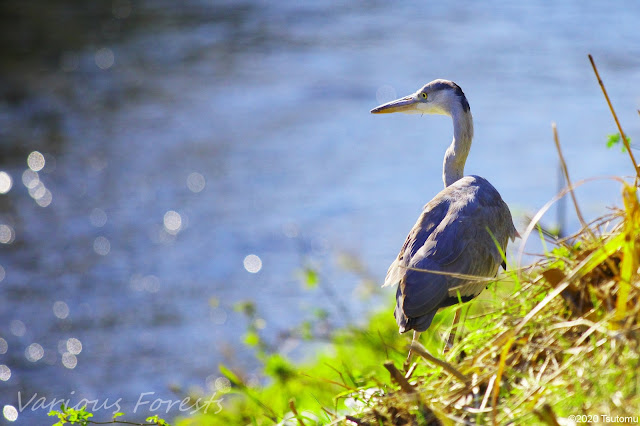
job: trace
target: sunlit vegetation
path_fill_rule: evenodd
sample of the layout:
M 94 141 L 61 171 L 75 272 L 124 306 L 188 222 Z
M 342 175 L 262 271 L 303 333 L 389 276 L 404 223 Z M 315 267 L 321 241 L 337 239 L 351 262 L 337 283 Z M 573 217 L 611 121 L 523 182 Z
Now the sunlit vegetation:
M 591 224 L 588 230 L 561 241 L 530 269 L 511 271 L 462 312 L 465 318 L 458 342 L 444 355 L 442 351 L 453 312 L 451 308 L 439 314 L 433 328 L 439 332 L 425 333 L 426 349 L 451 365 L 465 380 L 436 365 L 421 359 L 409 378 L 403 383 L 404 374 L 394 380 L 383 363 L 388 360 L 400 370 L 406 354 L 407 337 L 399 335 L 390 311 L 372 316 L 366 328 L 337 331 L 316 362 L 310 365 L 295 365 L 278 354 L 264 355 L 264 372 L 271 382 L 266 386 L 248 385 L 242 374 L 221 367 L 221 372 L 233 383 L 227 405 L 220 413 L 180 420 L 179 425 L 228 424 L 369 424 L 383 424 L 530 423 L 553 424 L 572 415 L 600 416 L 599 423 L 606 423 L 606 416 L 637 417 L 640 410 L 640 303 L 640 288 L 637 274 L 640 245 L 640 207 L 634 187 L 623 184 L 624 208 Z
M 264 373 L 271 383 L 266 386 L 249 385 L 243 375 L 221 366 L 221 371 L 232 384 L 230 401 L 221 412 L 182 420 L 178 424 L 270 424 L 284 421 L 293 424 L 323 424 L 351 420 L 353 424 L 498 423 L 553 423 L 570 415 L 637 416 L 640 408 L 639 345 L 640 295 L 637 274 L 640 245 L 640 207 L 634 187 L 623 184 L 624 208 L 594 222 L 579 234 L 558 242 L 541 260 L 525 270 L 512 270 L 499 281 L 490 285 L 480 298 L 465 308 L 465 319 L 459 342 L 441 358 L 453 366 L 466 380 L 461 380 L 441 367 L 421 360 L 404 386 L 393 379 L 383 364 L 387 359 L 400 369 L 406 354 L 407 337 L 399 336 L 390 311 L 372 316 L 367 327 L 337 331 L 316 362 L 310 365 L 295 365 L 280 355 L 263 353 Z M 433 354 L 441 354 L 453 309 L 439 313 L 433 328 L 440 333 L 425 333 L 427 350 Z M 259 346 L 260 336 L 252 329 L 246 343 Z

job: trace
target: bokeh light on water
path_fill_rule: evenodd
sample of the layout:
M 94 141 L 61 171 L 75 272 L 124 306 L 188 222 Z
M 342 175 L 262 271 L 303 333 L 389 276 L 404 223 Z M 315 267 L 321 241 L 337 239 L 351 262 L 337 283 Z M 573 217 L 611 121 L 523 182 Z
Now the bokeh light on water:
M 53 305 L 53 311 L 55 316 L 60 319 L 66 319 L 69 315 L 70 311 L 68 306 L 65 302 L 61 301 L 56 301 Z
M 258 256 L 254 254 L 250 254 L 245 257 L 243 263 L 244 267 L 248 272 L 253 273 L 258 273 L 262 268 L 262 260 Z
M 66 347 L 68 352 L 74 355 L 79 355 L 82 350 L 82 343 L 76 338 L 70 338 L 67 340 Z
M 195 193 L 201 192 L 205 187 L 206 183 L 205 179 L 203 175 L 197 172 L 192 172 L 187 178 L 187 186 L 189 190 Z
M 36 362 L 40 360 L 44 355 L 44 350 L 42 346 L 37 343 L 33 343 L 29 345 L 25 351 L 25 356 L 28 360 L 32 362 Z
M 11 371 L 9 367 L 3 364 L 1 365 L 0 366 L 0 380 L 3 381 L 7 381 L 10 379 L 11 375 Z
M 13 183 L 13 181 L 11 177 L 8 173 L 4 171 L 0 171 L 0 194 L 5 194 L 9 192 L 12 187 Z
M 41 170 L 45 167 L 45 157 L 39 151 L 34 151 L 29 154 L 27 159 L 27 163 L 29 167 L 32 171 L 37 172 Z
M 21 337 L 25 335 L 27 329 L 24 323 L 20 320 L 11 320 L 9 327 L 10 331 L 14 336 Z
M 22 174 L 22 181 L 25 186 L 28 189 L 32 189 L 36 187 L 40 182 L 38 173 L 34 171 L 31 169 L 26 169 Z
M 52 193 L 47 189 L 45 187 L 43 192 L 40 192 L 38 196 L 34 196 L 34 198 L 37 204 L 42 207 L 46 207 L 50 205 L 53 199 Z
M 51 192 L 40 179 L 38 172 L 42 170 L 45 166 L 45 158 L 41 153 L 34 151 L 29 155 L 28 160 L 29 168 L 22 173 L 21 179 L 23 183 L 28 190 L 29 195 L 34 199 L 39 206 L 46 207 L 50 205 L 53 199 L 53 195 Z
M 73 354 L 69 352 L 66 352 L 62 354 L 62 360 L 61 358 L 62 365 L 68 369 L 75 369 L 78 363 L 77 357 Z
M 93 251 L 99 255 L 104 256 L 108 255 L 111 249 L 111 245 L 109 240 L 105 237 L 104 236 L 100 236 L 96 237 L 93 243 Z
M 10 244 L 14 241 L 15 237 L 15 233 L 13 229 L 13 228 L 8 225 L 4 224 L 0 224 L 0 243 L 3 244 Z
M 175 211 L 171 210 L 166 212 L 163 219 L 163 223 L 165 230 L 169 233 L 174 235 L 178 233 L 181 229 L 182 225 L 182 218 L 180 214 Z
M 105 70 L 110 68 L 114 65 L 115 59 L 114 53 L 111 49 L 107 48 L 101 48 L 96 51 L 95 56 L 95 62 L 97 66 L 101 69 Z
M 90 221 L 93 226 L 98 227 L 103 227 L 107 222 L 107 215 L 104 210 L 103 210 L 99 208 L 94 208 L 91 212 L 90 217 Z
M 17 420 L 18 416 L 18 411 L 14 406 L 10 405 L 5 405 L 3 408 L 3 415 L 6 420 L 12 422 Z
M 219 377 L 215 379 L 215 388 L 218 392 L 225 393 L 229 392 L 231 388 L 231 384 L 229 379 L 226 377 Z

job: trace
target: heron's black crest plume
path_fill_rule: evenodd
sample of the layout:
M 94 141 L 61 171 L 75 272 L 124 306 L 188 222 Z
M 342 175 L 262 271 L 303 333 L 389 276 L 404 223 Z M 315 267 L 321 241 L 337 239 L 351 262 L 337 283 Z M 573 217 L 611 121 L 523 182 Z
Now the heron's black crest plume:
M 462 105 L 465 112 L 470 112 L 470 106 L 464 93 L 460 87 L 455 83 L 451 81 L 445 80 L 439 80 L 431 86 L 433 90 L 438 90 L 453 89 L 456 95 L 461 98 L 460 101 Z

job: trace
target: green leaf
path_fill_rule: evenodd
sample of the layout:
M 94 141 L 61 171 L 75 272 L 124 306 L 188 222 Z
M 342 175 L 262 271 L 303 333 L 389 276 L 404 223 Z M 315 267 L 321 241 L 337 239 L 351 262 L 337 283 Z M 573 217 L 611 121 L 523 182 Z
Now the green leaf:
M 607 144 L 606 142 L 607 148 L 611 148 L 620 142 L 621 139 L 620 134 L 616 133 L 617 134 L 612 134 L 608 135 L 607 140 Z
M 318 285 L 319 281 L 319 275 L 317 271 L 311 268 L 305 268 L 303 272 L 304 277 L 304 281 L 307 287 L 310 288 L 314 288 Z
M 237 385 L 243 385 L 243 383 L 241 379 L 234 373 L 222 364 L 219 364 L 219 368 L 220 372 L 234 384 Z
M 170 426 L 169 423 L 165 420 L 161 418 L 160 419 L 158 415 L 154 415 L 147 418 L 146 417 L 146 422 L 152 422 L 159 426 Z
M 260 338 L 258 334 L 254 331 L 249 331 L 245 334 L 244 339 L 244 343 L 249 346 L 256 346 L 260 343 Z
M 300 325 L 299 329 L 301 335 L 304 340 L 311 340 L 313 337 L 311 321 L 303 321 Z
M 325 320 L 329 317 L 329 313 L 325 309 L 321 308 L 317 308 L 315 309 L 314 310 L 314 317 L 319 320 Z
M 234 306 L 234 310 L 242 313 L 246 316 L 250 318 L 256 315 L 256 307 L 254 302 L 252 301 L 242 301 L 237 303 Z
M 613 147 L 621 142 L 621 135 L 618 133 L 614 134 L 612 134 L 608 135 L 606 144 L 608 149 L 609 148 L 613 148 Z M 626 148 L 624 144 L 621 144 L 621 150 L 623 153 L 626 152 Z M 626 140 L 629 145 L 631 142 L 631 138 L 627 136 L 626 135 Z
M 284 383 L 288 381 L 296 375 L 296 371 L 290 362 L 286 358 L 279 354 L 274 354 L 268 358 L 265 364 L 264 371 L 266 374 L 277 380 L 281 383 Z

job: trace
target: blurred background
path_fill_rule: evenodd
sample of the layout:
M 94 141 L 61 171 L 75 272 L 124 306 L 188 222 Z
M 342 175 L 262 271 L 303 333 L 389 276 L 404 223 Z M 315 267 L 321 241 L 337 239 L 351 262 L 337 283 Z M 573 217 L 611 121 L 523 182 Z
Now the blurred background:
M 410 93 L 437 77 L 454 80 L 465 90 L 475 119 L 475 141 L 465 171 L 491 180 L 511 208 L 518 228 L 558 191 L 558 162 L 549 124 L 556 121 L 572 179 L 632 174 L 627 156 L 606 147 L 607 135 L 617 132 L 586 56 L 592 52 L 624 127 L 634 143 L 640 136 L 640 31 L 640 2 L 557 2 L 368 2 L 92 0 L 0 1 L 0 399 L 2 424 L 47 424 L 46 409 L 16 411 L 31 398 L 115 401 L 129 414 L 142 392 L 155 392 L 146 399 L 173 399 L 195 390 L 209 394 L 221 386 L 219 362 L 260 378 L 246 329 L 250 321 L 276 350 L 301 361 L 318 349 L 290 331 L 309 320 L 328 329 L 362 322 L 368 314 L 394 304 L 394 290 L 377 289 L 424 204 L 442 188 L 442 158 L 452 136 L 450 120 L 444 117 L 372 116 L 368 111 L 379 104 Z M 620 204 L 619 184 L 602 180 L 583 186 L 576 192 L 587 221 Z M 569 207 L 564 232 L 575 232 L 580 225 Z M 553 228 L 559 222 L 553 210 L 542 222 Z M 540 242 L 530 241 L 524 251 L 540 254 Z M 140 410 L 130 419 L 165 413 Z M 95 416 L 106 421 L 113 409 Z

